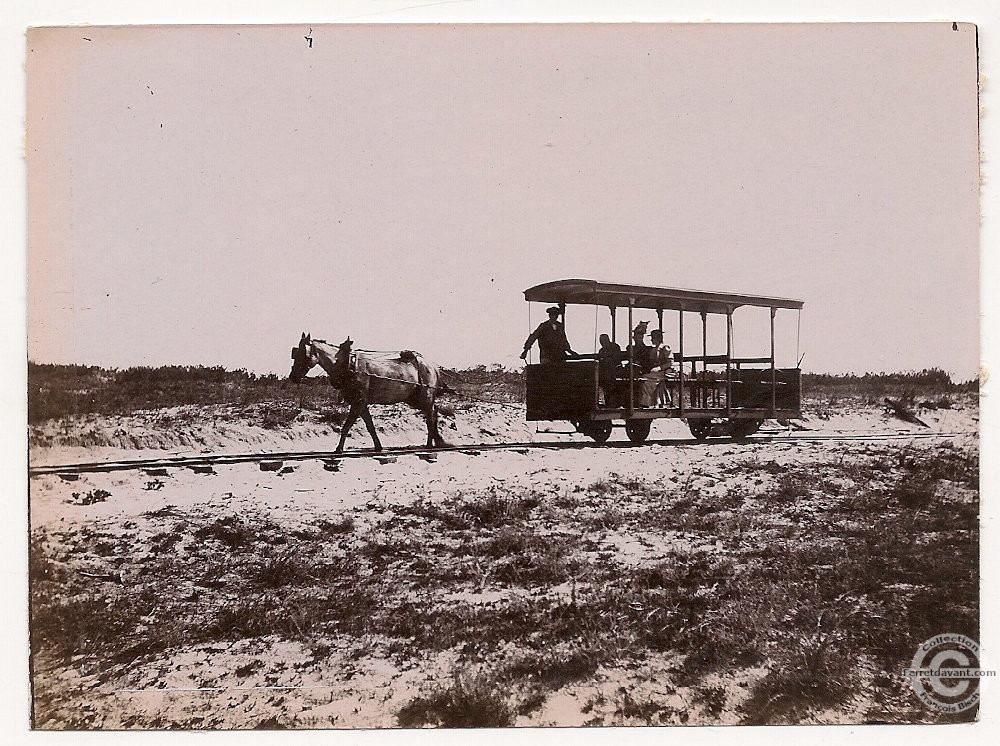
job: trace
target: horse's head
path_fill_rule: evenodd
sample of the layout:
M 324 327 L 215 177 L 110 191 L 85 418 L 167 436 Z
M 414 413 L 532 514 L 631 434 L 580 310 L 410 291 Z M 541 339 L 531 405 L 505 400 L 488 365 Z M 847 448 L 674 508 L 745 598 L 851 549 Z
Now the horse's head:
M 303 333 L 300 340 L 299 344 L 291 349 L 291 356 L 293 363 L 289 378 L 293 383 L 297 383 L 301 382 L 310 369 L 319 362 L 319 358 L 311 339 L 311 335 Z

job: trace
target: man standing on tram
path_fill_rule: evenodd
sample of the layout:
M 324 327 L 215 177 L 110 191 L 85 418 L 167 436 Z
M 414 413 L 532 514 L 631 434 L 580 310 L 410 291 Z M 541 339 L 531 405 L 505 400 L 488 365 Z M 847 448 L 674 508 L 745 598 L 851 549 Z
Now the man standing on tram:
M 537 341 L 539 349 L 539 357 L 542 364 L 564 361 L 567 356 L 576 357 L 576 353 L 572 350 L 566 337 L 563 323 L 558 320 L 562 311 L 557 305 L 547 309 L 548 320 L 539 325 L 526 340 L 520 359 L 525 359 L 532 345 Z

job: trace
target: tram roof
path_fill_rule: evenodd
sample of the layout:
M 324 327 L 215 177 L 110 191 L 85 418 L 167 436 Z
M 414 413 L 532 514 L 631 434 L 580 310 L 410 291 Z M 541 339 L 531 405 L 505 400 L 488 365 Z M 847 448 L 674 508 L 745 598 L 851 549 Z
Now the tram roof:
M 567 279 L 553 281 L 532 287 L 524 291 L 525 300 L 536 302 L 610 306 L 626 308 L 631 304 L 636 308 L 674 310 L 724 314 L 740 306 L 752 306 L 772 308 L 801 309 L 805 303 L 801 300 L 741 294 L 734 294 L 649 286 L 608 283 L 584 279 Z

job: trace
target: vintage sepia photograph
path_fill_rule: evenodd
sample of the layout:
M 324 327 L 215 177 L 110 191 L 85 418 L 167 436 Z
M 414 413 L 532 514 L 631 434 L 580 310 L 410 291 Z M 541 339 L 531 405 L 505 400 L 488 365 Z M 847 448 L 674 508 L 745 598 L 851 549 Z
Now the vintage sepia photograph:
M 978 26 L 961 20 L 917 23 L 568 23 L 41 26 L 27 29 L 27 390 L 31 719 L 34 730 L 368 729 L 960 723 L 979 719 L 980 681 L 994 675 L 980 653 L 980 66 Z

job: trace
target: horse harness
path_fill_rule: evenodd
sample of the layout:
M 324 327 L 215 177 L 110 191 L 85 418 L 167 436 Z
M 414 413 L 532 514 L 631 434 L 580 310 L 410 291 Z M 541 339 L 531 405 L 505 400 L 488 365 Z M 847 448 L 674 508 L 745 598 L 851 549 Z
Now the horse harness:
M 408 350 L 399 352 L 398 359 L 402 362 L 413 365 L 418 377 L 417 382 L 383 376 L 366 371 L 363 375 L 380 380 L 391 381 L 439 390 L 444 387 L 438 386 L 432 386 L 424 380 L 424 374 L 417 362 L 417 354 Z M 354 374 L 358 373 L 357 366 L 359 353 L 352 350 L 348 360 L 347 372 Z M 355 385 L 361 385 L 356 375 L 352 376 L 342 375 L 337 387 L 343 388 L 346 383 L 344 379 L 349 378 L 354 381 Z

